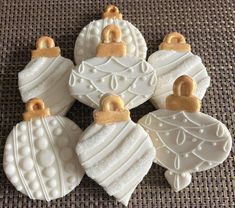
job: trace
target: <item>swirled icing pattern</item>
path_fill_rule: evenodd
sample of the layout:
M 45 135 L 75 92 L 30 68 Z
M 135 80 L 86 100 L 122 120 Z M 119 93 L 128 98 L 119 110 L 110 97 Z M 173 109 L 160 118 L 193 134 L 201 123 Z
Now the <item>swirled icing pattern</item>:
M 156 74 L 158 78 L 158 82 L 156 88 L 156 90 L 153 96 L 150 100 L 156 108 L 165 108 L 165 100 L 167 96 L 173 93 L 172 88 L 173 84 L 177 77 L 184 75 L 189 75 L 192 79 L 196 81 L 197 85 L 197 90 L 195 94 L 198 98 L 202 99 L 205 95 L 206 91 L 210 84 L 210 78 L 204 65 L 203 65 L 200 57 L 195 55 L 190 52 L 182 52 L 163 50 L 161 50 L 154 53 L 149 57 L 148 61 L 153 67 L 156 71 Z
M 133 58 L 127 57 L 116 57 L 104 58 L 96 57 L 82 62 L 81 64 L 72 71 L 69 82 L 70 90 L 71 95 L 72 95 L 81 102 L 89 106 L 94 108 L 98 108 L 100 99 L 105 93 L 113 93 L 119 95 L 123 99 L 126 108 L 130 109 L 138 106 L 146 101 L 151 97 L 154 92 L 157 81 L 154 71 L 150 64 L 143 60 L 138 58 L 132 57 Z
M 149 170 L 155 157 L 155 150 L 150 138 L 140 125 L 134 123 L 133 121 L 129 120 L 130 121 L 115 123 L 116 124 L 104 125 L 92 124 L 85 132 L 77 145 L 76 150 L 81 164 L 84 168 L 87 175 L 93 179 L 105 189 L 108 194 L 115 197 L 120 202 L 127 206 L 129 200 L 136 187 L 142 180 Z
M 178 191 L 188 186 L 191 182 L 191 173 L 206 170 L 214 167 L 223 162 L 228 156 L 231 149 L 232 141 L 231 135 L 225 125 L 211 116 L 198 112 L 194 113 L 180 112 L 161 109 L 150 113 L 146 115 L 138 121 L 149 134 L 153 142 L 156 149 L 156 155 L 155 162 L 166 168 L 165 177 L 173 188 Z
M 101 41 L 101 33 L 104 27 L 111 24 L 115 24 L 116 25 L 121 29 L 122 33 L 122 38 L 121 38 L 124 43 L 126 43 L 127 51 L 127 56 L 129 56 L 133 57 L 133 56 L 145 59 L 146 57 L 147 48 L 145 40 L 140 31 L 130 23 L 128 21 L 116 19 L 109 19 L 105 18 L 107 19 L 102 19 L 94 21 L 93 21 L 83 28 L 83 29 L 77 38 L 75 45 L 74 53 L 76 65 L 81 63 L 81 61 L 94 57 L 95 57 L 96 53 L 96 48 Z
M 75 100 L 69 93 L 68 84 L 69 76 L 74 65 L 73 65 L 72 61 L 61 56 L 57 56 L 59 57 L 51 58 L 43 57 L 32 59 L 24 69 L 18 75 L 18 82 L 19 88 L 23 102 L 27 102 L 30 98 L 39 97 L 44 100 L 46 106 L 50 108 L 52 115 L 65 115 Z
M 84 172 L 78 161 L 75 151 L 75 146 L 81 133 L 81 129 L 77 125 L 67 118 L 58 116 L 51 116 L 25 122 L 27 121 L 21 122 L 14 127 L 7 139 L 4 154 L 3 167 L 8 178 L 15 187 L 19 191 L 26 195 L 32 199 L 46 200 L 48 201 L 65 196 L 77 186 L 83 178 Z

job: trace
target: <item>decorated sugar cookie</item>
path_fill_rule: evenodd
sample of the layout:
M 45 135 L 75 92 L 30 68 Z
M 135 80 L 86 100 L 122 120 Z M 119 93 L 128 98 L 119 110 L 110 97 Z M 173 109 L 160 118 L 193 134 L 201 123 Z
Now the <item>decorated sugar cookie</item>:
M 19 72 L 18 76 L 18 80 L 19 88 L 23 102 L 26 102 L 32 98 L 39 97 L 43 99 L 46 105 L 50 108 L 52 115 L 65 115 L 75 100 L 69 93 L 68 88 L 68 84 L 69 76 L 74 65 L 71 60 L 65 58 L 60 55 L 60 48 L 55 46 L 54 40 L 49 37 L 44 36 L 39 38 L 36 44 L 37 49 L 32 51 L 32 59 L 24 69 L 23 71 Z
M 159 48 L 160 50 L 154 53 L 148 58 L 148 62 L 153 66 L 156 72 L 158 78 L 158 82 L 156 87 L 156 91 L 151 99 L 152 104 L 157 108 L 165 108 L 165 100 L 168 95 L 172 93 L 172 86 L 175 79 L 180 76 L 185 74 L 190 76 L 196 81 L 197 85 L 197 90 L 195 93 L 198 98 L 202 99 L 210 83 L 210 78 L 205 67 L 202 62 L 201 58 L 191 53 L 191 46 L 186 43 L 184 36 L 176 32 L 174 32 L 167 35 L 164 39 Z
M 130 118 L 130 112 L 124 108 L 124 104 L 120 97 L 115 95 L 106 95 L 101 99 L 100 108 L 94 112 L 94 116 L 95 122 L 84 131 L 78 144 L 76 150 L 81 164 L 84 168 L 87 175 L 93 179 L 104 188 L 109 195 L 115 197 L 120 202 L 127 206 L 129 200 L 136 187 L 142 180 L 149 170 L 155 157 L 155 151 L 151 139 L 141 126 L 133 122 Z
M 101 35 L 102 37 L 102 41 L 97 48 L 96 57 L 84 61 L 72 71 L 69 82 L 70 90 L 71 95 L 72 95 L 81 102 L 93 108 L 98 108 L 100 99 L 105 93 L 114 93 L 120 96 L 123 100 L 127 109 L 131 109 L 145 102 L 153 95 L 157 81 L 154 70 L 151 65 L 144 60 L 136 57 L 130 57 L 126 56 L 126 44 L 120 40 L 122 33 L 119 27 L 115 25 L 109 25 L 104 28 Z
M 79 184 L 83 177 L 84 171 L 78 161 L 75 151 L 75 146 L 81 133 L 81 129 L 73 122 L 67 118 L 59 116 L 50 116 L 49 108 L 45 108 L 43 101 L 36 98 L 29 101 L 26 105 L 26 113 L 23 114 L 24 120 L 15 126 L 7 138 L 6 145 L 4 151 L 3 167 L 7 177 L 17 190 L 26 195 L 32 199 L 45 200 L 50 201 L 64 196 L 74 189 Z
M 149 134 L 153 142 L 156 149 L 156 155 L 155 162 L 166 168 L 165 177 L 174 190 L 177 191 L 181 190 L 191 183 L 191 173 L 206 170 L 215 167 L 224 161 L 228 156 L 231 149 L 232 139 L 229 131 L 224 124 L 210 116 L 200 112 L 200 100 L 192 95 L 195 90 L 195 85 L 190 77 L 182 75 L 174 83 L 173 94 L 167 97 L 166 102 L 166 109 L 161 109 L 150 113 L 140 119 L 138 123 L 142 125 Z
M 75 59 L 76 64 L 80 64 L 84 60 L 94 57 L 96 54 L 96 48 L 99 44 L 101 40 L 101 33 L 104 28 L 108 25 L 113 24 L 118 26 L 121 30 L 122 34 L 123 34 L 121 38 L 123 42 L 125 42 L 127 49 L 127 55 L 131 57 L 137 57 L 145 59 L 146 57 L 147 48 L 145 40 L 140 31 L 128 21 L 122 19 L 122 15 L 117 7 L 110 4 L 105 10 L 102 16 L 102 19 L 94 21 L 85 26 L 77 38 L 74 51 Z

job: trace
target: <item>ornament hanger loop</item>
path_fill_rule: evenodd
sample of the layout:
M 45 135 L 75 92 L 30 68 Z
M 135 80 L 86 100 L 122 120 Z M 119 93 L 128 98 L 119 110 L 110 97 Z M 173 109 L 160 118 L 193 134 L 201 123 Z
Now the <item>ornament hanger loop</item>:
M 108 5 L 105 9 L 105 10 L 102 15 L 103 20 L 105 18 L 114 18 L 122 20 L 122 15 L 119 10 L 118 7 L 117 7 L 113 5 Z

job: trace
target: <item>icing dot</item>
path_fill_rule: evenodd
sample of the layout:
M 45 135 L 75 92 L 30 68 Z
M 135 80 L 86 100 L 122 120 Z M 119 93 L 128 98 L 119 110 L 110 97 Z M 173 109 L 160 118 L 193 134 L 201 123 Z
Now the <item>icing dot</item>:
M 75 183 L 76 181 L 76 177 L 72 176 L 71 176 L 66 180 L 70 183 Z
M 83 96 L 82 95 L 78 95 L 78 98 L 82 98 Z
M 199 167 L 195 167 L 195 170 L 198 171 L 199 169 Z
M 132 41 L 132 37 L 131 36 L 127 36 L 123 38 L 123 41 L 126 43 L 130 43 Z
M 81 77 L 79 80 L 80 83 L 83 83 L 84 81 Z
M 130 33 L 129 29 L 125 28 L 127 29 L 123 29 L 122 32 L 123 36 L 125 36 L 129 34 Z M 121 23 L 123 27 L 124 26 L 126 25 L 126 22 L 123 22 Z
M 5 157 L 5 161 L 8 162 L 13 162 L 14 161 L 14 157 L 10 155 L 8 155 Z
M 91 29 L 91 34 L 99 34 L 99 30 L 98 29 L 94 27 L 94 28 Z
M 31 158 L 24 158 L 26 159 L 22 159 L 20 162 L 20 166 L 23 170 L 28 171 L 30 171 L 33 167 L 34 163 L 33 165 L 33 162 Z
M 218 144 L 215 142 L 214 141 L 213 146 L 216 146 Z
M 185 119 L 182 121 L 186 123 L 186 122 L 189 120 Z
M 161 123 L 159 123 L 159 127 L 162 127 L 164 125 Z
M 166 153 L 169 154 L 171 152 L 168 150 L 166 150 Z
M 11 182 L 14 184 L 18 183 L 19 180 L 17 176 L 13 176 L 12 178 L 11 176 Z
M 175 120 L 176 118 L 176 116 L 172 116 L 172 119 Z
M 76 168 L 74 164 L 70 163 L 66 164 L 65 168 L 68 172 L 72 171 L 70 172 L 74 172 Z
M 134 72 L 134 69 L 132 68 L 131 67 L 129 71 L 131 72 Z
M 65 147 L 68 143 L 68 139 L 65 137 L 61 137 L 63 138 L 59 138 L 57 141 L 58 146 L 62 148 L 63 147 Z
M 42 192 L 40 191 L 39 191 L 35 192 L 36 199 L 37 198 L 41 198 L 42 196 Z
M 37 154 L 37 158 L 38 162 L 41 166 L 47 167 L 52 165 L 55 160 L 55 156 L 54 155 L 51 151 L 47 150 L 43 150 L 41 151 Z
M 212 162 L 208 162 L 209 165 L 211 166 L 213 163 Z
M 58 196 L 59 193 L 58 190 L 52 190 L 50 193 L 51 196 L 54 197 Z
M 188 153 L 185 153 L 184 156 L 186 158 L 188 158 L 189 154 L 188 156 Z
M 8 144 L 5 145 L 5 149 L 7 150 L 11 150 L 12 149 L 12 145 L 8 143 Z
M 15 188 L 19 191 L 20 191 L 24 188 L 20 185 Z
M 101 77 L 100 82 L 104 82 L 105 80 L 106 79 L 102 78 Z
M 19 150 L 19 152 L 22 156 L 26 156 L 29 155 L 30 151 L 30 148 L 27 146 L 23 147 Z
M 169 174 L 172 175 L 174 174 L 170 171 Z
M 194 138 L 193 137 L 192 142 L 196 142 L 197 140 L 198 139 Z
M 19 127 L 20 132 L 21 131 L 25 131 L 26 129 L 26 125 L 24 124 L 20 124 Z
M 95 68 L 91 70 L 93 73 L 96 73 L 97 71 Z
M 202 129 L 200 129 L 199 132 L 202 133 L 205 131 Z
M 97 97 L 102 98 L 103 94 L 101 94 Z
M 31 181 L 35 179 L 36 177 L 36 173 L 33 171 L 29 172 L 25 175 L 25 176 L 28 181 Z
M 124 94 L 120 94 L 120 97 L 123 98 L 126 96 Z
M 54 167 L 48 167 L 43 170 L 43 175 L 47 177 L 53 177 L 56 173 L 56 171 Z
M 39 187 L 39 183 L 36 181 L 32 181 L 34 182 L 30 183 L 29 187 L 34 191 L 38 189 Z
M 71 160 L 73 156 L 73 152 L 70 148 L 66 147 L 62 149 L 60 153 L 60 155 L 62 159 L 62 160 L 67 161 Z
M 132 86 L 134 90 L 136 88 L 136 84 L 134 84 Z
M 47 184 L 48 186 L 52 188 L 56 187 L 57 183 L 58 182 L 54 179 L 52 179 L 48 181 Z
M 90 87 L 88 88 L 93 89 L 93 86 L 91 85 L 88 86 Z
M 147 78 L 145 77 L 141 77 L 141 79 L 145 81 Z
M 185 173 L 181 173 L 181 176 L 184 177 L 187 175 Z
M 54 119 L 50 121 L 50 123 L 52 126 L 56 126 L 58 123 L 59 122 L 55 119 Z
M 8 165 L 7 165 L 5 169 L 5 173 L 9 176 L 13 175 L 15 172 L 15 166 L 10 164 Z
M 54 134 L 58 136 L 62 134 L 62 129 L 61 128 L 57 128 L 54 130 Z
M 133 44 L 128 44 L 127 49 L 128 53 L 134 53 L 136 49 L 135 45 Z
M 26 142 L 27 138 L 27 136 L 25 135 L 23 135 L 19 137 L 19 141 L 22 142 Z
M 39 128 L 35 131 L 35 135 L 39 137 L 41 137 L 44 133 L 44 132 L 43 128 Z
M 33 122 L 35 126 L 39 127 L 41 124 L 41 120 L 37 119 L 35 120 L 33 121 L 35 122 Z
M 168 136 L 169 136 L 169 132 L 166 132 L 165 135 Z
M 36 147 L 42 150 L 46 149 L 48 146 L 48 142 L 46 138 L 38 138 L 35 142 Z
M 200 146 L 198 146 L 197 149 L 200 150 L 203 148 Z

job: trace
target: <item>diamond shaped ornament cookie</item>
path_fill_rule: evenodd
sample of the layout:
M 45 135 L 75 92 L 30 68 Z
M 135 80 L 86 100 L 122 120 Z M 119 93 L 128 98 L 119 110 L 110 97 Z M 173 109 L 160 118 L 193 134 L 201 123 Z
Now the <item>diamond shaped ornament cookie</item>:
M 48 108 L 45 108 L 43 101 L 35 98 L 29 101 L 26 105 L 26 113 L 24 113 L 24 120 L 16 125 L 8 136 L 4 150 L 3 167 L 6 175 L 9 180 L 17 190 L 26 195 L 31 199 L 44 200 L 48 201 L 62 197 L 72 191 L 81 181 L 84 174 L 84 170 L 80 165 L 75 152 L 75 148 L 81 133 L 81 129 L 73 122 L 67 118 L 60 116 L 50 116 L 50 112 Z
M 144 60 L 136 57 L 130 57 L 126 56 L 126 45 L 120 38 L 122 34 L 120 28 L 115 25 L 109 25 L 104 28 L 101 35 L 102 37 L 102 42 L 98 45 L 96 57 L 84 61 L 72 71 L 69 82 L 70 92 L 73 96 L 81 102 L 93 108 L 98 108 L 100 99 L 105 93 L 113 93 L 119 95 L 123 100 L 127 109 L 131 109 L 145 102 L 153 95 L 157 81 L 154 70 L 151 65 Z
M 19 72 L 18 77 L 18 83 L 20 92 L 22 99 L 25 103 L 32 98 L 39 97 L 43 99 L 47 107 L 49 107 L 52 115 L 65 115 L 72 105 L 75 100 L 69 93 L 68 86 L 68 82 L 71 71 L 74 66 L 71 60 L 65 58 L 60 55 L 60 48 L 55 46 L 54 40 L 49 37 L 43 36 L 37 40 L 36 47 L 37 49 L 32 51 L 32 59 L 23 70 Z
M 155 92 L 153 96 L 150 100 L 153 105 L 157 108 L 165 108 L 165 100 L 168 95 L 172 93 L 172 86 L 176 78 L 182 75 L 187 75 L 191 77 L 196 81 L 197 85 L 197 90 L 195 94 L 198 98 L 202 99 L 205 95 L 206 91 L 210 84 L 210 78 L 205 67 L 202 62 L 201 58 L 191 52 L 191 46 L 186 43 L 184 36 L 176 32 L 172 32 L 166 36 L 163 41 L 159 47 L 160 50 L 153 53 L 148 59 L 148 63 L 150 63 L 156 71 L 158 81 Z
M 113 24 L 117 26 L 121 29 L 122 34 L 121 40 L 126 43 L 127 51 L 127 56 L 133 57 L 137 57 L 145 59 L 146 57 L 147 48 L 145 40 L 140 31 L 133 25 L 127 21 L 122 19 L 122 15 L 117 7 L 113 5 L 109 5 L 105 10 L 100 20 L 93 21 L 83 28 L 83 29 L 77 38 L 75 45 L 74 51 L 74 55 L 76 64 L 80 64 L 84 60 L 94 57 L 96 54 L 96 48 L 99 44 L 101 40 L 101 34 L 103 29 L 108 25 Z
M 127 206 L 129 200 L 136 187 L 142 180 L 149 170 L 155 157 L 155 150 L 150 138 L 141 126 L 133 122 L 130 118 L 130 112 L 124 108 L 124 104 L 120 97 L 116 95 L 108 95 L 110 94 L 102 96 L 100 109 L 94 111 L 94 116 L 95 122 L 86 129 L 82 135 L 77 145 L 76 150 L 80 163 L 84 167 L 86 174 L 94 180 L 105 189 L 105 190 L 110 196 L 114 196 L 118 201 Z
M 156 149 L 156 153 L 155 162 L 163 167 L 167 169 L 165 176 L 170 185 L 175 191 L 179 191 L 188 186 L 191 182 L 191 173 L 202 171 L 212 168 L 220 164 L 228 157 L 232 144 L 232 139 L 229 131 L 225 125 L 216 119 L 210 116 L 200 112 L 200 100 L 193 96 L 194 87 L 193 80 L 187 76 L 181 76 L 175 81 L 173 91 L 175 93 L 167 97 L 166 102 L 166 109 L 161 109 L 150 113 L 141 118 L 138 122 L 149 134 L 153 142 Z

